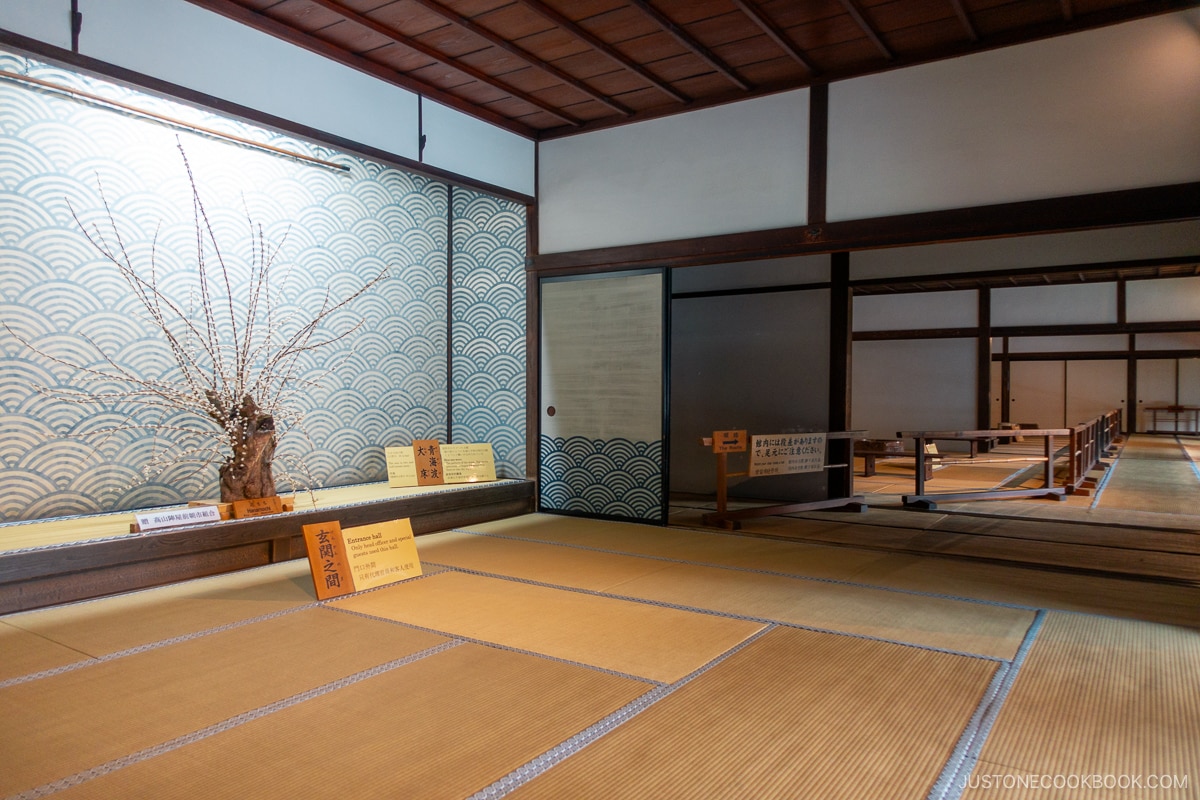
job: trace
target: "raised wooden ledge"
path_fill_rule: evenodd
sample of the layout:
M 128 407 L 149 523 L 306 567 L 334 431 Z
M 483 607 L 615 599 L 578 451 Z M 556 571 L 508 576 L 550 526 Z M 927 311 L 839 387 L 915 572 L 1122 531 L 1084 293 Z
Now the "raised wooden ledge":
M 351 504 L 295 511 L 285 514 L 116 537 L 0 552 L 0 614 L 71 602 L 305 557 L 302 525 L 339 519 L 344 528 L 409 517 L 417 535 L 528 513 L 533 510 L 534 488 L 530 480 L 506 480 L 497 482 Z

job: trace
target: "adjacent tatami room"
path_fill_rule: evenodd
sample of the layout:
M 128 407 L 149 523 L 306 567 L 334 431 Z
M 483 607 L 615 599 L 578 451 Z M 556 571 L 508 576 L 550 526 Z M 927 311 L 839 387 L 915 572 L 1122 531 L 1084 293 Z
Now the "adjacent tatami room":
M 971 798 L 1191 798 L 1200 794 L 1200 114 L 1200 7 L 1184 0 L 805 0 L 0 0 L 0 798 Z M 320 600 L 303 525 L 375 526 L 403 519 L 412 528 L 420 575 Z M 278 512 L 151 529 L 150 518 L 188 512 L 249 481 L 224 447 L 256 441 Z M 432 445 L 483 448 L 494 471 L 461 483 L 426 484 L 414 459 Z M 822 442 L 808 472 L 752 470 L 738 434 Z M 262 364 L 281 366 L 270 380 L 236 382 Z M 391 456 L 399 448 L 413 459 L 411 484 Z M 222 399 L 215 415 L 180 398 Z

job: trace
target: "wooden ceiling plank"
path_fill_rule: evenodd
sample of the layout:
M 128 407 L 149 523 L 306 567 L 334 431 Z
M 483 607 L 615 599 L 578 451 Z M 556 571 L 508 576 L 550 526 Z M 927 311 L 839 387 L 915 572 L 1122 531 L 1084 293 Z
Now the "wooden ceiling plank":
M 730 67 L 723 62 L 707 48 L 693 38 L 672 20 L 664 15 L 646 0 L 628 0 L 632 5 L 640 10 L 653 20 L 668 34 L 728 80 L 744 91 L 748 91 L 752 88 L 749 83 L 745 81 Z
M 555 10 L 538 0 L 517 0 L 523 5 L 556 25 L 585 43 L 623 68 L 636 74 L 652 86 L 670 97 L 677 102 L 688 103 L 690 99 L 608 44 Z
M 777 45 L 790 57 L 813 75 L 820 74 L 815 66 L 807 59 L 802 51 L 789 40 L 785 32 L 757 8 L 744 0 L 731 0 L 735 5 L 762 30 Z
M 561 81 L 570 85 L 590 98 L 605 105 L 623 116 L 630 116 L 633 112 L 625 106 L 594 90 L 581 81 L 540 59 L 509 41 L 469 19 L 461 16 L 433 0 L 409 0 L 428 10 L 441 16 L 451 23 L 462 28 L 536 67 L 553 75 Z
M 1072 0 L 1060 0 L 1063 17 L 1066 22 L 1071 22 L 1074 17 L 1074 13 L 1072 4 Z
M 895 56 L 883 41 L 879 34 L 865 17 L 855 0 L 840 0 L 841 4 L 857 25 L 887 60 L 894 60 Z
M 397 43 L 415 50 L 436 61 L 468 75 L 476 80 L 502 90 L 537 108 L 547 112 L 572 125 L 578 125 L 582 122 L 553 107 L 494 78 L 486 73 L 459 60 L 453 59 L 426 45 L 386 26 L 347 8 L 332 0 L 309 0 L 307 1 L 339 14 L 358 25 L 365 27 Z

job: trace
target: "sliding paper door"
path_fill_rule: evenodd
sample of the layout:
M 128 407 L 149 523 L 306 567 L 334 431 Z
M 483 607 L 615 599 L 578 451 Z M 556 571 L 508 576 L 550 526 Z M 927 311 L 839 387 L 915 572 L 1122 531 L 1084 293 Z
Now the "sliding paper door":
M 599 517 L 664 522 L 666 514 L 664 403 L 665 274 L 660 271 L 544 280 L 541 284 L 540 439 L 539 500 L 541 509 Z

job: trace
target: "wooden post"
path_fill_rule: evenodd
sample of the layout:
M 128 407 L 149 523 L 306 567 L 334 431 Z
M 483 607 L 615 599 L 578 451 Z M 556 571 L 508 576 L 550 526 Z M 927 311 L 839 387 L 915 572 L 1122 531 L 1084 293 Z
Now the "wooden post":
M 728 455 L 724 451 L 717 454 L 717 513 L 724 514 L 727 510 L 727 484 L 728 472 L 727 461 Z
M 915 448 L 915 495 L 922 496 L 925 494 L 925 439 L 921 437 L 914 438 Z
M 1054 455 L 1054 435 L 1048 434 L 1044 437 L 1045 463 L 1044 473 L 1045 479 L 1044 484 L 1047 489 L 1053 488 L 1054 478 L 1054 469 L 1053 465 Z

